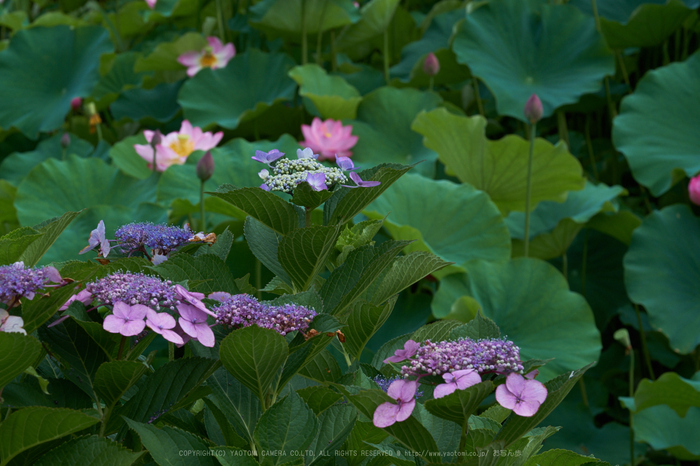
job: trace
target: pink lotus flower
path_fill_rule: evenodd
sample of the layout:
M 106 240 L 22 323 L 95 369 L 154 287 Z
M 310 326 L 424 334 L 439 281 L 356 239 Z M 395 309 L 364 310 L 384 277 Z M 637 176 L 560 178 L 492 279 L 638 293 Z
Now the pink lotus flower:
M 416 354 L 416 353 L 420 347 L 420 344 L 412 340 L 408 340 L 404 345 L 404 349 L 396 350 L 393 356 L 387 358 L 382 362 L 387 363 L 392 362 L 397 363 L 409 358 Z
M 113 309 L 113 314 L 109 315 L 104 319 L 103 328 L 110 333 L 117 333 L 127 337 L 137 335 L 143 331 L 146 325 L 145 319 L 149 308 L 140 304 L 136 304 L 131 306 L 126 303 L 120 301 L 115 303 Z
M 193 77 L 203 68 L 211 68 L 213 69 L 224 68 L 227 64 L 235 55 L 235 48 L 233 44 L 229 43 L 224 46 L 217 37 L 207 37 L 209 45 L 199 52 L 195 51 L 187 52 L 181 55 L 177 59 L 179 63 L 188 68 L 187 71 L 188 76 Z
M 215 147 L 221 140 L 223 136 L 223 132 L 219 132 L 214 134 L 210 132 L 204 132 L 198 127 L 193 127 L 189 121 L 185 120 L 182 123 L 180 132 L 173 132 L 163 136 L 160 143 L 156 145 L 156 170 L 162 172 L 172 165 L 183 165 L 190 154 L 197 150 L 207 151 Z M 134 145 L 136 153 L 149 163 L 149 168 L 152 168 L 153 156 L 153 148 L 150 144 L 153 139 L 155 131 L 145 130 L 144 135 L 149 144 L 145 145 Z
M 434 76 L 438 73 L 440 69 L 440 65 L 439 61 L 434 53 L 430 52 L 426 57 L 423 64 L 423 71 L 429 76 Z
M 447 373 L 443 374 L 443 378 L 446 382 L 445 384 L 441 384 L 436 387 L 433 394 L 435 399 L 441 398 L 454 392 L 458 389 L 463 390 L 469 387 L 477 384 L 481 382 L 481 378 L 475 370 L 471 369 L 459 370 L 452 373 Z
M 155 332 L 162 335 L 167 341 L 180 345 L 184 344 L 183 338 L 179 334 L 172 330 L 177 324 L 176 320 L 169 314 L 164 312 L 162 313 L 158 313 L 151 309 L 148 309 L 147 314 L 146 325 Z
M 311 148 L 314 153 L 320 153 L 319 160 L 335 160 L 336 155 L 339 157 L 349 157 L 353 154 L 350 150 L 357 143 L 358 137 L 351 135 L 352 129 L 350 125 L 344 127 L 341 122 L 330 119 L 323 122 L 318 118 L 314 118 L 311 125 L 302 125 L 302 130 L 305 140 L 300 142 L 300 146 Z
M 397 422 L 401 422 L 409 418 L 416 404 L 415 395 L 418 385 L 417 381 L 396 380 L 388 387 L 387 394 L 393 399 L 397 401 L 397 404 L 386 402 L 378 406 L 375 411 L 373 417 L 373 424 L 377 427 L 382 428 L 390 426 Z
M 22 317 L 16 316 L 12 316 L 4 309 L 0 309 L 0 332 L 13 333 L 21 333 L 25 335 L 28 333 L 23 329 L 24 323 Z
M 150 9 L 154 9 L 156 5 L 157 1 L 158 0 L 145 0 Z
M 545 400 L 547 396 L 547 389 L 541 382 L 531 379 L 529 380 L 517 373 L 512 373 L 507 376 L 505 384 L 499 385 L 496 390 L 496 399 L 501 406 L 508 409 L 512 409 L 517 415 L 525 417 L 531 417 L 537 412 L 540 406 Z
M 192 338 L 197 340 L 203 345 L 207 347 L 213 347 L 215 344 L 215 337 L 213 332 L 207 322 L 207 314 L 196 307 L 191 305 L 182 303 L 177 306 L 180 316 L 178 321 L 183 331 Z
M 700 205 L 700 174 L 690 180 L 688 188 L 690 200 L 696 205 Z

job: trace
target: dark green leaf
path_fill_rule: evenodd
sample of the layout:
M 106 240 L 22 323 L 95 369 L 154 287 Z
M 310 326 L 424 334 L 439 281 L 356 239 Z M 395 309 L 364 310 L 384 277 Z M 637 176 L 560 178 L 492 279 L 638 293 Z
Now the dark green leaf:
M 425 408 L 432 414 L 446 420 L 453 421 L 461 426 L 465 424 L 469 418 L 476 410 L 481 402 L 489 395 L 493 392 L 494 388 L 492 381 L 485 381 L 462 390 L 457 390 L 453 393 L 438 399 L 429 400 L 425 402 Z
M 192 465 L 211 466 L 218 465 L 213 456 L 209 456 L 209 445 L 202 439 L 192 434 L 179 429 L 166 426 L 161 429 L 126 418 L 129 427 L 137 432 L 143 444 L 158 465 L 177 465 L 188 466 Z M 180 453 L 184 451 L 188 452 L 187 456 Z
M 133 452 L 111 440 L 94 435 L 71 440 L 62 444 L 41 457 L 39 461 L 34 464 L 38 466 L 71 466 L 79 464 L 83 466 L 129 466 L 145 454 L 145 451 Z
M 241 188 L 223 192 L 218 192 L 208 193 L 213 196 L 217 197 L 233 205 L 252 217 L 269 227 L 278 233 L 285 235 L 298 227 L 299 218 L 297 213 L 293 206 L 279 197 L 271 193 L 258 188 Z
M 347 320 L 348 327 L 345 332 L 346 339 L 345 343 L 350 355 L 359 360 L 363 350 L 368 341 L 390 316 L 397 298 L 396 296 L 385 304 L 376 306 L 365 302 L 359 302 L 350 313 Z
M 0 390 L 16 377 L 21 374 L 36 361 L 42 352 L 42 348 L 40 342 L 32 336 L 15 333 L 0 332 Z
M 280 263 L 291 279 L 295 287 L 300 291 L 307 290 L 319 273 L 324 270 L 329 255 L 334 248 L 339 234 L 339 226 L 309 226 L 305 228 L 297 229 L 285 236 L 279 244 L 278 255 Z

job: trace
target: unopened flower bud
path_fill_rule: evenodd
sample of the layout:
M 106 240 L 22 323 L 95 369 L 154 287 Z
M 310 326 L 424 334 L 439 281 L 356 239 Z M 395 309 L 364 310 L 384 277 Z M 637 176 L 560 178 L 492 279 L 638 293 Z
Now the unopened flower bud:
M 425 73 L 429 76 L 433 76 L 437 75 L 440 69 L 440 64 L 436 56 L 433 52 L 430 52 L 425 59 L 423 65 L 423 69 Z
M 72 99 L 70 104 L 73 111 L 75 112 L 79 111 L 82 105 L 82 98 L 78 97 L 76 97 Z
M 198 161 L 196 168 L 197 177 L 202 181 L 208 180 L 213 174 L 215 166 L 213 158 L 210 151 L 207 151 L 205 155 Z
M 157 146 L 157 145 L 161 144 L 162 140 L 162 133 L 157 128 L 154 133 L 150 142 L 153 147 Z
M 624 328 L 620 329 L 619 329 L 614 333 L 613 337 L 626 348 L 631 348 L 631 342 L 628 330 Z
M 61 138 L 60 141 L 61 146 L 65 149 L 66 148 L 70 145 L 71 141 L 71 139 L 69 133 L 64 133 Z
M 524 114 L 530 123 L 530 124 L 534 124 L 538 122 L 542 117 L 543 113 L 543 109 L 542 102 L 536 94 L 532 94 L 530 98 L 527 101 L 524 108 Z
M 690 180 L 688 188 L 689 195 L 691 202 L 697 205 L 700 205 L 700 174 Z

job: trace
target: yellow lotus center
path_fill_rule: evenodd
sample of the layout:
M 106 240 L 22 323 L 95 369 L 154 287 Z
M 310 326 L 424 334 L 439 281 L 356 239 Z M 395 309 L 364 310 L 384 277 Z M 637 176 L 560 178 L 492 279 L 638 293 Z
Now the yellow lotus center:
M 178 139 L 174 142 L 169 145 L 170 149 L 171 149 L 181 157 L 185 158 L 189 156 L 194 150 L 194 144 L 188 135 L 178 135 Z
M 328 130 L 325 124 L 322 124 L 321 128 L 325 137 L 328 138 L 329 138 L 332 136 L 330 132 Z
M 213 55 L 211 47 L 206 47 L 204 51 L 204 53 L 199 60 L 202 67 L 211 67 L 217 63 L 217 58 Z

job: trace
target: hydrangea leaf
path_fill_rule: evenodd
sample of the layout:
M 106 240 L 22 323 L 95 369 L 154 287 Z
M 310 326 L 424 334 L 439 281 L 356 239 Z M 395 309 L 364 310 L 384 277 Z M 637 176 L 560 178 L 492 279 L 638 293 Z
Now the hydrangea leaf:
M 132 452 L 113 440 L 95 435 L 91 435 L 70 440 L 53 449 L 33 464 L 37 466 L 68 466 L 78 464 L 100 464 L 112 466 L 130 466 L 146 453 L 146 451 Z
M 24 372 L 40 356 L 42 349 L 40 342 L 35 338 L 31 336 L 18 333 L 12 333 L 0 332 L 0 388 L 4 387 L 16 377 Z
M 107 236 L 112 237 L 114 231 L 123 224 L 135 221 L 146 221 L 159 222 L 165 219 L 165 209 L 154 204 L 144 203 L 143 199 L 155 199 L 155 183 L 151 180 L 141 181 L 123 174 L 115 167 L 105 164 L 102 160 L 94 158 L 83 159 L 76 156 L 70 156 L 64 162 L 51 158 L 36 166 L 19 185 L 15 204 L 21 225 L 33 225 L 52 217 L 62 216 L 66 211 L 77 211 L 86 209 L 63 233 L 42 259 L 41 263 L 82 258 L 77 252 L 86 245 L 90 233 L 100 220 L 104 220 L 107 230 Z
M 478 301 L 485 316 L 493 320 L 499 327 L 502 333 L 519 346 L 522 360 L 557 358 L 540 369 L 540 377 L 544 380 L 597 360 L 601 349 L 601 337 L 595 325 L 593 313 L 585 300 L 581 295 L 569 291 L 569 287 L 561 273 L 548 263 L 533 258 L 518 258 L 505 263 L 477 261 L 467 265 L 467 274 L 452 275 L 444 278 L 432 304 L 433 314 L 440 319 L 450 312 L 452 304 L 462 296 L 470 296 Z M 552 335 L 552 328 L 556 328 L 556 335 Z
M 312 108 L 306 105 L 308 110 L 324 119 L 330 118 L 335 120 L 348 119 L 355 119 L 357 111 L 357 107 L 362 99 L 358 91 L 341 77 L 328 75 L 324 69 L 315 64 L 308 64 L 293 68 L 288 74 L 300 85 L 300 95 L 312 102 Z
M 524 211 L 527 185 L 526 177 L 529 149 L 529 142 L 516 135 L 510 135 L 496 141 L 487 140 L 485 133 L 486 121 L 482 116 L 467 117 L 451 114 L 445 109 L 437 109 L 430 112 L 419 114 L 413 124 L 413 129 L 424 136 L 424 144 L 437 152 L 441 160 L 460 180 L 486 192 L 503 213 L 515 210 Z M 532 172 L 532 207 L 545 200 L 564 202 L 568 191 L 583 189 L 586 180 L 582 175 L 582 167 L 576 158 L 571 155 L 564 143 L 554 145 L 539 137 L 535 142 Z
M 252 26 L 268 33 L 273 37 L 281 36 L 287 39 L 300 41 L 302 30 L 302 3 L 306 25 L 306 31 L 309 35 L 348 25 L 359 20 L 360 14 L 353 5 L 351 0 L 264 0 L 257 3 L 249 9 L 250 17 L 249 21 Z
M 698 0 L 598 0 L 596 4 L 600 20 L 602 31 L 608 45 L 615 49 L 624 49 L 630 47 L 648 47 L 658 45 L 668 38 L 699 5 Z M 593 16 L 592 4 L 589 0 L 573 0 L 568 3 L 576 7 Z
M 160 429 L 150 424 L 138 422 L 125 417 L 128 426 L 136 432 L 151 456 L 157 464 L 164 464 L 178 466 L 214 466 L 218 464 L 214 456 L 209 456 L 209 445 L 205 440 L 189 432 L 167 425 Z M 180 451 L 194 452 L 191 456 L 181 456 Z
M 671 347 L 677 352 L 683 354 L 691 353 L 700 342 L 700 336 L 696 330 L 700 324 L 700 289 L 697 285 L 700 279 L 700 220 L 692 214 L 688 206 L 677 204 L 655 212 L 644 219 L 641 226 L 634 231 L 629 249 L 624 259 L 626 290 L 632 301 L 644 306 L 647 311 L 652 327 L 668 336 Z
M 354 163 L 363 167 L 384 163 L 412 164 L 422 162 L 413 170 L 432 178 L 435 171 L 435 162 L 437 154 L 422 144 L 420 136 L 411 130 L 411 124 L 419 112 L 432 110 L 442 101 L 437 94 L 410 89 L 399 89 L 388 87 L 382 87 L 364 97 L 357 110 L 357 120 L 347 122 L 353 126 L 352 134 L 358 136 L 358 142 L 352 149 Z
M 654 196 L 659 196 L 669 190 L 676 179 L 672 174 L 678 168 L 690 177 L 700 172 L 700 159 L 697 155 L 697 148 L 700 143 L 700 134 L 693 123 L 699 113 L 690 96 L 700 92 L 700 82 L 696 79 L 700 71 L 700 53 L 696 53 L 684 62 L 677 62 L 646 73 L 639 83 L 634 93 L 622 100 L 619 116 L 613 121 L 613 140 L 617 149 L 625 155 L 635 179 L 650 190 Z
M 62 125 L 73 98 L 87 96 L 99 80 L 98 68 L 100 54 L 113 51 L 108 32 L 103 28 L 95 26 L 72 28 L 64 25 L 48 28 L 34 28 L 17 31 L 7 49 L 0 53 L 0 101 L 4 103 L 0 109 L 0 126 L 6 128 L 15 127 L 31 138 L 37 138 L 37 133 L 53 131 Z
M 545 117 L 552 114 L 556 108 L 566 104 L 576 103 L 582 95 L 599 91 L 604 76 L 615 73 L 614 57 L 596 28 L 594 19 L 569 5 L 551 5 L 542 0 L 496 0 L 476 9 L 466 17 L 455 37 L 453 47 L 459 62 L 468 65 L 474 75 L 483 80 L 495 97 L 498 113 L 526 121 L 522 111 L 526 101 L 534 92 L 541 98 Z
M 384 224 L 395 239 L 414 239 L 418 241 L 408 246 L 407 251 L 427 251 L 435 254 L 443 260 L 463 265 L 472 260 L 506 261 L 510 255 L 510 241 L 507 229 L 498 210 L 486 194 L 468 185 L 459 185 L 446 181 L 434 181 L 418 175 L 407 174 L 391 186 L 385 193 L 366 208 L 364 212 L 371 218 L 379 219 L 389 214 Z
M 265 53 L 255 49 L 250 49 L 245 53 L 235 56 L 225 68 L 214 70 L 208 68 L 197 73 L 194 77 L 187 80 L 181 89 L 178 100 L 183 110 L 185 118 L 195 126 L 204 127 L 214 123 L 228 129 L 236 129 L 242 120 L 255 117 L 277 102 L 291 100 L 295 92 L 295 83 L 287 74 L 294 65 L 293 60 L 288 55 L 281 53 Z

